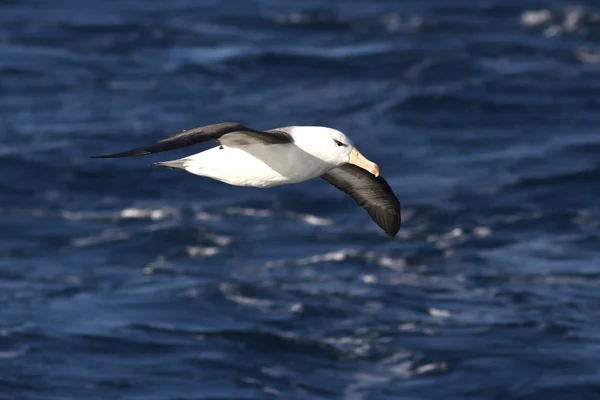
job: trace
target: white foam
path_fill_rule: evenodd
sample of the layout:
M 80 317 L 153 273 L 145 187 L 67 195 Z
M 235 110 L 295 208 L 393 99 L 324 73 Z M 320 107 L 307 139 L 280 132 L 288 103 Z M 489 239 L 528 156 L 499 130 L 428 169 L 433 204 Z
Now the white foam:
M 298 220 L 309 225 L 318 226 L 328 226 L 333 225 L 333 220 L 326 218 L 317 217 L 317 216 L 309 214 L 304 214 L 292 212 L 287 212 L 283 215 L 289 219 Z
M 217 245 L 223 247 L 228 245 L 233 242 L 233 238 L 224 235 L 208 234 L 207 233 L 206 237 Z
M 288 211 L 282 214 L 284 218 L 299 221 L 309 225 L 318 226 L 328 226 L 333 224 L 333 220 L 327 218 L 323 218 L 310 214 L 306 214 Z M 225 213 L 231 215 L 239 215 L 262 218 L 273 216 L 277 215 L 273 210 L 267 209 L 246 208 L 238 207 L 230 207 L 225 210 Z
M 562 33 L 562 29 L 561 26 L 557 25 L 551 25 L 544 30 L 543 34 L 547 37 L 553 37 L 561 34 Z
M 572 6 L 565 9 L 565 15 L 563 23 L 563 27 L 564 27 L 566 31 L 571 32 L 575 31 L 581 28 L 583 20 L 587 13 L 586 9 L 581 6 Z
M 21 349 L 19 350 L 12 350 L 0 351 L 0 359 L 6 359 L 4 360 L 18 358 L 24 355 L 25 355 L 26 351 L 25 349 Z
M 372 284 L 377 282 L 377 278 L 375 275 L 369 274 L 365 274 L 367 275 L 362 275 L 361 278 L 362 281 L 367 284 Z
M 205 256 L 213 256 L 219 253 L 220 249 L 216 247 L 207 247 L 193 246 L 189 246 L 185 248 L 187 253 L 190 257 Z
M 172 208 L 145 208 L 129 207 L 124 209 L 116 211 L 61 211 L 60 216 L 65 219 L 77 221 L 94 220 L 108 220 L 131 219 L 142 219 L 161 220 L 171 216 L 179 216 L 179 210 Z
M 433 308 L 429 308 L 428 311 L 429 315 L 436 317 L 445 318 L 447 318 L 451 316 L 451 315 L 450 311 L 441 309 Z
M 439 362 L 437 363 L 432 363 L 426 364 L 421 366 L 416 369 L 416 373 L 420 375 L 423 374 L 435 371 L 445 371 L 447 368 L 447 364 L 444 362 Z
M 239 215 L 255 217 L 267 217 L 273 215 L 273 211 L 266 209 L 245 208 L 235 207 L 230 207 L 225 210 L 226 213 L 232 215 Z
M 197 212 L 195 215 L 195 219 L 201 221 L 208 221 L 213 220 L 217 218 L 217 216 L 206 212 Z
M 241 295 L 237 293 L 237 289 L 235 285 L 228 283 L 222 283 L 219 285 L 219 289 L 221 292 L 227 299 L 239 304 L 259 309 L 262 311 L 266 311 L 271 307 L 273 303 L 268 300 L 254 298 Z
M 544 24 L 549 21 L 552 17 L 552 11 L 545 9 L 539 10 L 533 10 L 525 11 L 521 16 L 521 25 L 528 27 L 535 27 Z
M 92 235 L 75 239 L 71 241 L 71 244 L 76 247 L 85 247 L 103 243 L 119 241 L 128 240 L 132 235 L 126 231 L 113 229 L 108 229 L 96 235 Z
M 295 303 L 290 307 L 289 311 L 293 313 L 299 313 L 303 311 L 304 311 L 304 305 L 301 303 Z
M 577 49 L 575 53 L 577 57 L 582 63 L 587 64 L 596 64 L 600 63 L 600 52 L 594 51 L 586 47 L 582 47 Z
M 153 220 L 160 220 L 172 215 L 178 215 L 178 210 L 170 208 L 163 208 L 147 209 L 134 207 L 130 207 L 122 210 L 119 216 L 124 219 L 136 219 L 149 218 Z
M 476 236 L 483 237 L 487 237 L 491 235 L 492 234 L 492 230 L 488 227 L 483 226 L 479 226 L 474 229 L 474 233 Z
M 394 258 L 387 256 L 382 256 L 377 259 L 377 264 L 380 266 L 388 268 L 394 270 L 402 271 L 405 269 L 406 265 L 406 260 L 402 258 Z
M 357 255 L 358 252 L 356 250 L 348 249 L 343 249 L 337 251 L 329 252 L 324 254 L 316 255 L 311 256 L 297 260 L 296 263 L 298 265 L 308 265 L 322 262 L 326 262 L 331 261 L 340 262 L 346 260 L 351 257 Z

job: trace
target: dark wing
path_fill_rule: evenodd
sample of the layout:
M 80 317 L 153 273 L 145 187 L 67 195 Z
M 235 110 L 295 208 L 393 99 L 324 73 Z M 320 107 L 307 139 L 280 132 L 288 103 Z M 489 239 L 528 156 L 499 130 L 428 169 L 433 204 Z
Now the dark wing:
M 118 153 L 98 156 L 94 156 L 91 158 L 105 158 L 139 156 L 177 149 L 212 140 L 219 140 L 221 144 L 242 145 L 253 141 L 257 141 L 266 145 L 290 143 L 294 141 L 289 133 L 277 130 L 263 131 L 254 130 L 238 123 L 228 122 L 220 123 L 183 131 L 179 133 L 166 138 L 150 146 L 141 147 Z
M 378 226 L 384 230 L 386 234 L 392 237 L 399 231 L 401 223 L 400 203 L 387 182 L 381 176 L 376 177 L 369 172 L 352 164 L 347 164 L 338 167 L 321 176 L 324 180 L 346 193 L 354 199 L 356 203 L 363 207 Z

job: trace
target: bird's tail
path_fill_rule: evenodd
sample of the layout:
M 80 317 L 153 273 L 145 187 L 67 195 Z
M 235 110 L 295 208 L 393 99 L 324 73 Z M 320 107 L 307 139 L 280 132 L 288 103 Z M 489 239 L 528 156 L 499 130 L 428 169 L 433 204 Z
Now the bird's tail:
M 185 169 L 186 167 L 186 161 L 183 159 L 180 159 L 176 160 L 161 162 L 152 163 L 151 165 L 154 166 L 163 167 L 173 169 Z

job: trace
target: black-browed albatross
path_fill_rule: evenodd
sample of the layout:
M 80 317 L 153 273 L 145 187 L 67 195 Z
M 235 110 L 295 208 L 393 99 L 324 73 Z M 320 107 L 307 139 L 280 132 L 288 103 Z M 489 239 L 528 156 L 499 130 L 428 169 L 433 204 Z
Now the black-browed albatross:
M 364 157 L 343 133 L 332 128 L 316 126 L 287 126 L 263 131 L 252 129 L 236 122 L 224 122 L 186 130 L 159 141 L 155 144 L 117 153 L 91 157 L 105 158 L 139 156 L 176 149 L 211 140 L 217 141 L 218 146 L 187 157 L 170 161 L 153 163 L 152 165 L 185 170 L 193 174 L 211 178 L 231 185 L 263 188 L 300 182 L 320 177 L 354 199 L 356 203 L 363 207 L 378 226 L 389 236 L 396 236 L 401 224 L 400 203 L 387 182 L 379 174 L 379 166 Z

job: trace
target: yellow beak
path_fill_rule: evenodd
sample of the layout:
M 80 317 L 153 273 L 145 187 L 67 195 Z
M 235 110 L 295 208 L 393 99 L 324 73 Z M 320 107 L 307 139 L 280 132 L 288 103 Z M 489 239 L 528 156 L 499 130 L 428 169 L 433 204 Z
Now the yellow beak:
M 369 160 L 365 157 L 354 147 L 353 147 L 350 154 L 349 163 L 357 166 L 371 173 L 376 177 L 380 176 L 379 175 L 379 169 L 378 165 Z

